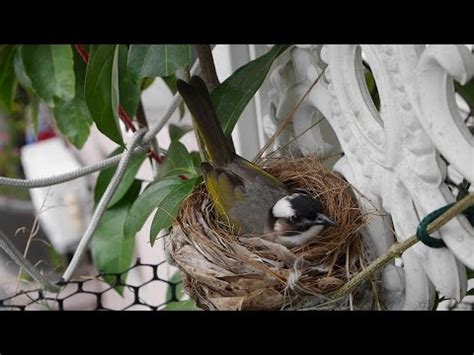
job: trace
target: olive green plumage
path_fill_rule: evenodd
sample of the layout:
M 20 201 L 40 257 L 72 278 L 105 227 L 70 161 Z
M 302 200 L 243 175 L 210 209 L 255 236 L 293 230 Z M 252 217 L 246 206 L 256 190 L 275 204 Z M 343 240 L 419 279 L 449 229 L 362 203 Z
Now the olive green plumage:
M 256 165 L 236 154 L 229 140 L 224 134 L 205 84 L 199 76 L 193 76 L 189 84 L 179 79 L 177 84 L 178 90 L 192 114 L 199 135 L 203 141 L 207 156 L 209 161 L 202 163 L 201 167 L 207 190 L 213 201 L 221 219 L 229 221 L 237 230 L 241 234 L 262 233 L 266 231 L 268 212 L 278 200 L 288 194 L 288 190 L 283 183 Z

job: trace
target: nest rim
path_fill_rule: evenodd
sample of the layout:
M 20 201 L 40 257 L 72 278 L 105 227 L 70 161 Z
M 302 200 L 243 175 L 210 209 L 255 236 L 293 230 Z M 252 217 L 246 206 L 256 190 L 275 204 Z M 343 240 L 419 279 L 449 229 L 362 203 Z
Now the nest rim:
M 203 309 L 257 309 L 261 310 L 292 309 L 320 309 L 329 302 L 329 295 L 339 289 L 370 262 L 371 254 L 360 232 L 361 228 L 366 225 L 368 215 L 358 205 L 354 189 L 341 175 L 328 170 L 316 156 L 311 155 L 301 158 L 269 158 L 260 160 L 259 165 L 294 190 L 301 190 L 322 200 L 327 215 L 337 223 L 337 227 L 325 228 L 320 235 L 302 246 L 288 247 L 275 243 L 264 236 L 240 236 L 233 233 L 226 222 L 219 220 L 203 183 L 184 201 L 165 244 L 173 262 L 180 270 L 185 291 Z M 357 293 L 338 301 L 330 309 L 345 308 L 350 304 L 351 310 L 356 302 L 362 308 L 372 301 L 377 291 L 366 285 Z

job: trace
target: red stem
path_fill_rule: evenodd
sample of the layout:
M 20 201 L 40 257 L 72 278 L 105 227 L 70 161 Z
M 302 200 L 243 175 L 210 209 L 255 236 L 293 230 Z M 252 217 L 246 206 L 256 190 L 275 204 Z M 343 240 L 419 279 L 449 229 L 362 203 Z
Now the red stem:
M 85 48 L 84 45 L 78 44 L 76 44 L 75 47 L 78 53 L 86 64 L 88 63 L 89 59 L 89 54 Z
M 119 109 L 119 115 L 121 119 L 124 123 L 132 132 L 136 132 L 137 130 L 128 114 L 126 112 L 120 104 Z M 89 54 L 84 46 L 80 44 L 74 44 L 75 48 L 80 56 L 87 65 L 89 61 Z M 163 158 L 156 152 L 150 148 L 148 154 L 159 164 L 163 163 Z M 182 174 L 178 176 L 183 180 L 187 180 L 188 178 Z

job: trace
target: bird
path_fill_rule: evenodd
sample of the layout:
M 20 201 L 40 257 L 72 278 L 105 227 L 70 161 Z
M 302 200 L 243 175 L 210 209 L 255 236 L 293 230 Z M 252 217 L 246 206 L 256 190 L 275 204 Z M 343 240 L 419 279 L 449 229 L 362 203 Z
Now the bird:
M 317 236 L 326 227 L 333 227 L 337 224 L 325 214 L 323 203 L 318 199 L 300 191 L 293 191 L 278 179 L 255 164 L 244 158 L 236 153 L 230 137 L 226 137 L 222 129 L 215 109 L 205 83 L 199 76 L 194 75 L 188 83 L 182 79 L 177 79 L 177 90 L 182 97 L 192 116 L 197 134 L 203 142 L 201 149 L 205 151 L 205 160 L 201 164 L 201 170 L 206 188 L 220 219 L 227 222 L 239 236 L 264 235 L 268 237 L 274 242 L 290 247 L 304 244 Z

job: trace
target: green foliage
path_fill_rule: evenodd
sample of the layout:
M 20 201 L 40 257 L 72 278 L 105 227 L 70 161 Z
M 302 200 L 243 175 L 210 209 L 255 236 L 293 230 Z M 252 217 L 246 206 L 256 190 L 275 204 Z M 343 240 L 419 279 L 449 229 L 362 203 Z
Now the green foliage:
M 13 60 L 15 53 L 15 46 L 9 45 L 5 45 L 0 48 L 0 110 L 7 114 L 11 114 L 15 90 L 17 81 L 16 80 L 13 62 Z
M 56 124 L 59 130 L 72 144 L 78 148 L 82 148 L 90 133 L 90 126 L 92 125 L 93 121 L 92 117 L 85 100 L 84 91 L 86 69 L 86 65 L 75 51 L 74 56 L 75 90 L 75 95 L 73 99 L 69 100 L 55 99 L 55 105 L 53 112 Z
M 474 116 L 474 79 L 463 85 L 462 85 L 457 82 L 454 83 L 455 89 L 455 91 L 459 93 L 463 98 L 466 102 L 469 107 L 472 116 L 473 114 Z
M 185 146 L 177 140 L 171 141 L 171 143 L 166 155 L 164 162 L 161 167 L 159 173 L 159 178 L 161 179 L 167 177 L 181 175 L 194 176 L 199 175 L 195 168 L 191 154 L 187 150 Z
M 138 78 L 151 77 L 165 77 L 174 74 L 176 70 L 186 65 L 188 65 L 191 59 L 191 49 L 190 45 L 131 45 L 130 48 L 128 58 L 128 65 L 130 74 Z
M 214 104 L 222 127 L 226 135 L 230 136 L 235 126 L 243 111 L 263 82 L 275 59 L 287 49 L 290 45 L 275 45 L 269 52 L 250 62 L 236 70 L 229 78 L 222 83 L 212 92 L 211 96 Z
M 146 156 L 144 155 L 133 156 L 118 186 L 109 203 L 108 208 L 112 207 L 120 201 L 127 193 L 134 183 L 136 175 Z M 113 165 L 113 167 L 108 168 L 101 171 L 97 179 L 94 194 L 95 205 L 100 201 L 100 200 L 116 171 L 117 167 Z M 110 157 L 114 156 L 123 152 L 123 148 L 119 147 L 115 151 L 111 153 Z
M 162 229 L 169 228 L 176 217 L 183 202 L 194 190 L 202 181 L 201 177 L 197 177 L 189 180 L 181 180 L 180 184 L 176 185 L 172 189 L 160 191 L 162 198 L 157 205 L 157 211 L 153 219 L 150 231 L 150 243 L 153 245 L 157 236 Z
M 371 97 L 375 107 L 378 112 L 380 108 L 380 100 L 379 96 L 374 77 L 371 71 L 367 69 L 366 68 L 365 75 L 365 79 L 368 91 Z
M 168 302 L 164 310 L 201 310 L 196 305 L 194 301 L 189 299 L 184 299 L 186 295 L 183 290 L 183 284 L 182 286 L 181 276 L 180 272 L 176 272 L 169 281 L 174 284 L 173 286 L 169 285 L 167 291 L 167 296 L 166 300 Z M 173 299 L 173 288 L 175 288 L 175 293 L 176 299 Z
M 183 125 L 179 126 L 171 123 L 168 126 L 169 135 L 172 142 L 173 141 L 177 141 L 187 133 L 193 130 L 193 127 L 190 125 Z
M 57 98 L 67 101 L 73 99 L 75 95 L 75 78 L 73 64 L 73 53 L 70 45 L 22 45 L 20 49 L 24 71 L 29 79 L 34 90 L 40 98 L 53 108 L 54 104 L 54 99 Z
M 85 98 L 94 121 L 101 132 L 113 141 L 120 145 L 123 145 L 122 135 L 120 130 L 118 108 L 119 110 L 119 100 L 118 59 L 119 47 L 115 45 L 91 45 L 90 57 L 86 72 L 85 87 Z
M 123 231 L 125 220 L 130 207 L 140 192 L 141 184 L 140 180 L 134 180 L 133 184 L 124 197 L 113 207 L 108 209 L 104 214 L 100 221 L 91 243 L 91 251 L 94 264 L 100 273 L 121 273 L 129 267 L 132 260 L 134 248 L 134 238 L 125 238 Z M 115 286 L 116 277 L 112 275 L 104 276 L 104 280 L 112 286 Z M 118 286 L 114 288 L 119 294 L 123 295 L 123 286 Z M 122 283 L 126 281 L 127 273 L 122 273 L 121 278 Z
M 124 234 L 126 238 L 133 238 L 138 231 L 142 228 L 149 215 L 156 209 L 158 209 L 156 214 L 154 220 L 158 220 L 162 216 L 164 220 L 155 222 L 155 229 L 160 224 L 162 229 L 170 226 L 173 219 L 176 215 L 177 209 L 193 189 L 201 182 L 201 178 L 195 178 L 187 180 L 183 180 L 177 177 L 169 177 L 155 182 L 148 185 L 142 193 L 133 204 L 127 216 L 124 228 Z M 153 244 L 157 234 L 150 236 L 151 243 Z
M 118 61 L 119 81 L 119 98 L 120 104 L 128 115 L 131 117 L 134 117 L 137 111 L 138 106 L 140 99 L 141 92 L 142 80 L 132 76 L 129 72 L 127 65 L 128 48 L 124 45 L 119 45 L 119 57 Z

